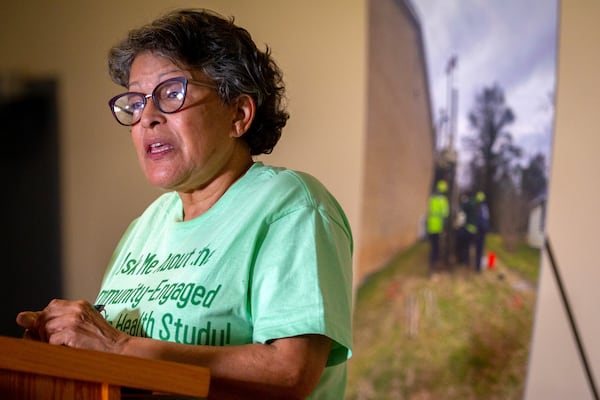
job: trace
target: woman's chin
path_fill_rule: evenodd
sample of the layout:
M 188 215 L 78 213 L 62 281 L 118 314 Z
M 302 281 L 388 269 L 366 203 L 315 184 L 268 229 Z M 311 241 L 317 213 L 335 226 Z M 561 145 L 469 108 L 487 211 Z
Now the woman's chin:
M 175 179 L 171 176 L 161 174 L 155 175 L 157 174 L 147 174 L 146 177 L 149 183 L 153 186 L 161 189 L 170 191 L 171 190 L 175 190 L 179 185 L 179 181 Z

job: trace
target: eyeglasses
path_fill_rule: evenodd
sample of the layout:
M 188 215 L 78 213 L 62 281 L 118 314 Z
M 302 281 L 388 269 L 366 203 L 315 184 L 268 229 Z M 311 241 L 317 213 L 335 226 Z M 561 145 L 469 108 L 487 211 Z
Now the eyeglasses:
M 187 85 L 190 83 L 216 90 L 217 86 L 207 83 L 193 80 L 182 77 L 176 77 L 164 81 L 158 84 L 154 89 L 151 94 L 146 94 L 139 92 L 128 92 L 115 96 L 109 100 L 109 105 L 112 113 L 116 120 L 122 125 L 127 126 L 131 126 L 140 121 L 144 109 L 147 103 L 148 98 L 152 98 L 153 103 L 162 113 L 169 114 L 174 113 L 180 110 L 184 104 L 187 92 Z

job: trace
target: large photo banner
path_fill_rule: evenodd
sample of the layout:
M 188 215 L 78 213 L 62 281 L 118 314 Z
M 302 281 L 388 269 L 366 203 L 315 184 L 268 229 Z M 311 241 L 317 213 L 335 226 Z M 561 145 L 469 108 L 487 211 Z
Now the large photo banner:
M 360 283 L 357 290 L 355 322 L 355 355 L 351 362 L 349 398 L 355 399 L 520 399 L 524 394 L 540 270 L 540 255 L 544 242 L 545 219 L 554 116 L 558 3 L 537 0 L 500 2 L 419 0 L 412 1 L 368 1 L 369 26 L 368 94 L 365 196 L 362 213 L 362 240 L 358 255 Z

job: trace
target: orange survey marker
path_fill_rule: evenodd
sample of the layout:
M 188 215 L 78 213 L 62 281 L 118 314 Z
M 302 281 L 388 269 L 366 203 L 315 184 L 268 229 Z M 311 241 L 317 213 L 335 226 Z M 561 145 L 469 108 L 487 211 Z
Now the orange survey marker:
M 494 252 L 489 252 L 488 255 L 488 261 L 487 263 L 488 269 L 492 269 L 496 266 L 495 265 L 496 256 Z

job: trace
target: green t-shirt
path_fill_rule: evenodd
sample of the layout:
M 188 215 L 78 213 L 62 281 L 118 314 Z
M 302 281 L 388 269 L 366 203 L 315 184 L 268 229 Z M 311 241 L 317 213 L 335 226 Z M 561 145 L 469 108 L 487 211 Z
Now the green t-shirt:
M 307 334 L 323 334 L 334 341 L 324 374 L 310 398 L 343 399 L 346 378 L 346 361 L 351 355 L 351 335 L 352 239 L 349 224 L 339 204 L 315 178 L 303 173 L 267 166 L 257 161 L 208 211 L 193 220 L 182 221 L 183 209 L 178 193 L 173 192 L 162 195 L 130 226 L 118 245 L 105 275 L 96 303 L 105 305 L 106 318 L 114 327 L 131 335 L 189 344 L 226 346 L 254 343 L 266 343 L 274 339 Z

